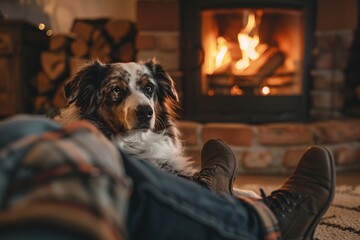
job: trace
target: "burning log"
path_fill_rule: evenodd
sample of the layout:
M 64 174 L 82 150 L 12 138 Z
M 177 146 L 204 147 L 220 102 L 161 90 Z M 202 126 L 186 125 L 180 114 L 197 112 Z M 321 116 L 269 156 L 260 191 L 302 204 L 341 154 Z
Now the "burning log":
M 248 67 L 241 71 L 237 70 L 234 66 L 233 70 L 234 74 L 240 77 L 266 77 L 272 74 L 276 69 L 277 68 L 282 65 L 285 58 L 284 54 L 277 49 L 277 48 L 272 47 L 270 48 L 269 48 L 261 55 L 256 59 L 250 63 Z

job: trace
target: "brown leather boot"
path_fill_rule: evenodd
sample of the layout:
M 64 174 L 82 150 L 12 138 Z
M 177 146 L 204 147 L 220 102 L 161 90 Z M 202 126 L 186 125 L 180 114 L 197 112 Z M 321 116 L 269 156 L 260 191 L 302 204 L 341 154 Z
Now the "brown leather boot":
M 267 198 L 261 189 L 262 196 L 264 201 L 274 213 L 277 217 L 279 221 L 279 226 L 282 233 L 283 239 L 312 239 L 316 227 L 323 215 L 329 207 L 334 197 L 335 185 L 335 166 L 333 158 L 330 152 L 324 146 L 313 146 L 308 148 L 301 158 L 299 163 L 293 174 L 289 178 L 278 190 L 273 192 Z
M 233 183 L 235 179 L 237 171 L 237 162 L 236 158 L 234 154 L 228 145 L 223 141 L 219 139 L 212 139 L 207 141 L 204 145 L 202 149 L 201 156 L 201 170 L 194 178 L 195 181 L 208 188 L 213 192 L 219 193 L 223 192 L 228 194 L 232 194 Z

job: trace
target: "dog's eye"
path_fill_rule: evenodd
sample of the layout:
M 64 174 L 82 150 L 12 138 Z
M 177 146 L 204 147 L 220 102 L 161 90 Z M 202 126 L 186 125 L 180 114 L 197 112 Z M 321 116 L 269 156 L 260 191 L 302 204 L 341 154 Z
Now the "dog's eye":
M 144 89 L 145 93 L 150 94 L 154 91 L 154 87 L 151 85 L 149 84 L 145 86 Z
M 121 89 L 118 87 L 113 87 L 112 90 L 112 92 L 117 94 L 121 92 Z

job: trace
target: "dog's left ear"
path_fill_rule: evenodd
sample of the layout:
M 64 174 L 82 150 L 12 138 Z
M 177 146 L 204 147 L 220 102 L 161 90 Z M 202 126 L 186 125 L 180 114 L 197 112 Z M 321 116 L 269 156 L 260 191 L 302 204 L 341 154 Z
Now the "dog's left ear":
M 150 71 L 155 79 L 155 81 L 162 87 L 159 87 L 158 91 L 160 92 L 160 96 L 163 96 L 168 97 L 173 100 L 177 102 L 179 101 L 178 96 L 173 79 L 168 75 L 161 65 L 157 63 L 154 59 L 153 59 L 146 62 L 145 65 Z
M 69 104 L 74 102 L 80 108 L 83 113 L 89 114 L 96 110 L 97 105 L 98 91 L 100 87 L 100 82 L 102 81 L 104 73 L 106 72 L 106 65 L 98 61 L 95 61 L 90 63 L 83 66 L 76 74 L 76 75 L 67 81 L 64 86 L 64 90 L 65 96 Z

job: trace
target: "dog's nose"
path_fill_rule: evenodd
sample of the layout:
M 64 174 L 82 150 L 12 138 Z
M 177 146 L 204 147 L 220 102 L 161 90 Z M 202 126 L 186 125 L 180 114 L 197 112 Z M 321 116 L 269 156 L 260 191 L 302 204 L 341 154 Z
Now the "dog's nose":
M 136 115 L 138 119 L 138 121 L 145 122 L 143 121 L 148 121 L 152 118 L 153 114 L 153 111 L 151 107 L 147 105 L 142 105 L 138 106 L 136 111 Z

